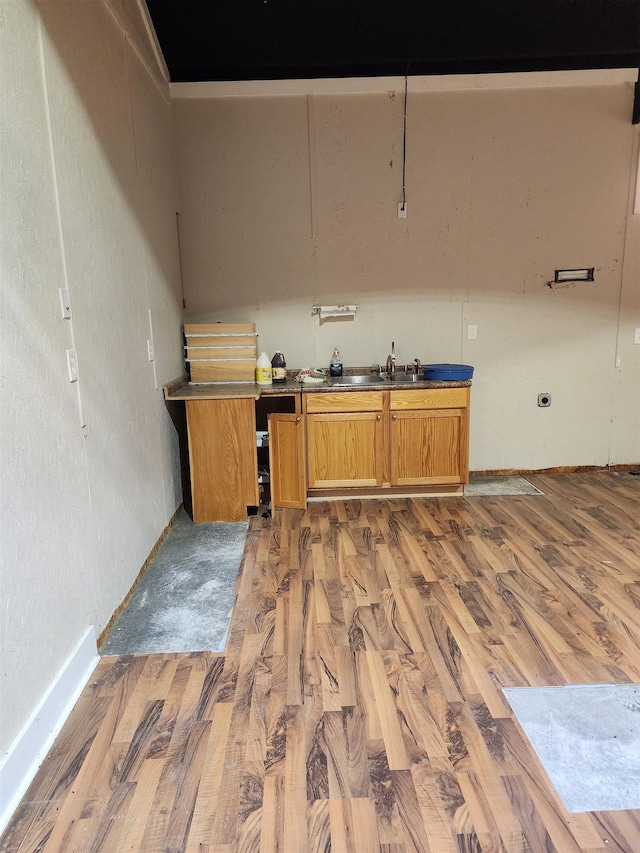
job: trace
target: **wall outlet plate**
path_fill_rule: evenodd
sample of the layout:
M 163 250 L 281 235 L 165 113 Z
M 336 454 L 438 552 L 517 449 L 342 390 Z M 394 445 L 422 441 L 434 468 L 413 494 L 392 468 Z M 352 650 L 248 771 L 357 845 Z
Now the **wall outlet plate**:
M 78 381 L 78 370 L 77 353 L 75 349 L 68 349 L 66 352 L 67 356 L 67 360 L 69 379 L 71 383 Z
M 59 288 L 60 301 L 61 315 L 62 319 L 71 319 L 71 311 L 69 291 L 67 288 Z
M 397 214 L 398 218 L 403 219 L 407 219 L 407 209 L 408 207 L 407 202 L 398 202 L 397 209 Z

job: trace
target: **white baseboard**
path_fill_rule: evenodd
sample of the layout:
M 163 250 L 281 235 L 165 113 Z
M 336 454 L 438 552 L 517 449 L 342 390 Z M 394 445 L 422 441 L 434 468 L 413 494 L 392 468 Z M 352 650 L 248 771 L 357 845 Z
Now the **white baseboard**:
M 98 661 L 95 631 L 92 625 L 86 632 L 66 661 L 0 764 L 0 833 L 4 830 L 15 810 L 89 679 Z

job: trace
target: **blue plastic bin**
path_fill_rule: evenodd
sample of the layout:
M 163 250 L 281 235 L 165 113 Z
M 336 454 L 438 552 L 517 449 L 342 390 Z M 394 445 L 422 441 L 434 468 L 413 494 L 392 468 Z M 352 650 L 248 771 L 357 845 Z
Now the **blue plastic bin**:
M 472 378 L 474 369 L 473 366 L 461 364 L 431 364 L 423 366 L 424 379 L 429 380 L 441 380 L 450 381 L 469 380 Z

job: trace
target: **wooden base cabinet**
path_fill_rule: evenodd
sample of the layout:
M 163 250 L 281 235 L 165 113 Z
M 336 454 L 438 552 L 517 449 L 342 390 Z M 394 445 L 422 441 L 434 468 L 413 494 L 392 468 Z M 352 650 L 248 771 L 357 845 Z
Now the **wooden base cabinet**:
M 430 389 L 340 392 L 319 392 L 304 396 L 304 415 L 270 415 L 270 439 L 272 498 L 274 506 L 305 507 L 308 489 L 349 494 L 350 489 L 384 495 L 385 490 L 420 487 L 459 486 L 468 482 L 468 449 L 469 387 Z
M 259 493 L 256 446 L 255 413 L 255 400 L 251 399 L 223 399 L 187 401 L 186 406 L 193 509 L 193 522 L 198 523 L 221 521 L 244 521 L 247 517 L 247 507 L 259 505 Z
M 469 387 L 461 388 L 390 392 L 391 486 L 405 486 L 463 484 L 468 482 L 468 439 Z
M 465 467 L 465 455 L 461 450 L 461 437 L 464 430 L 462 410 L 436 410 L 428 411 L 405 412 L 392 415 L 391 434 L 391 484 L 395 486 L 407 486 L 435 484 L 453 484 L 466 482 Z
M 383 413 L 384 397 L 382 392 L 364 392 L 325 393 L 309 394 L 305 401 L 308 455 L 308 488 L 337 488 L 378 487 L 383 485 L 385 470 L 384 464 Z
M 469 410 L 470 387 L 436 388 L 387 388 L 383 390 L 329 391 L 276 395 L 269 398 L 220 396 L 210 399 L 206 397 L 175 396 L 186 401 L 187 424 L 194 523 L 241 521 L 247 518 L 247 508 L 260 505 L 256 432 L 256 425 L 261 432 L 268 421 L 271 499 L 274 506 L 304 508 L 309 494 L 341 496 L 458 492 L 468 480 Z

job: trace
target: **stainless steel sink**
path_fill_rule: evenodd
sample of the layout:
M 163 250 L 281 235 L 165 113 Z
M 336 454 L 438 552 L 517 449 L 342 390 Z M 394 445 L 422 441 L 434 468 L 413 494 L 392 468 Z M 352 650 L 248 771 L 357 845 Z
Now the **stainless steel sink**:
M 327 380 L 328 384 L 332 386 L 354 386 L 385 383 L 385 378 L 377 374 L 363 374 L 361 375 L 345 375 L 337 377 L 329 377 Z
M 411 373 L 406 373 L 402 372 L 400 373 L 390 374 L 388 377 L 388 381 L 392 383 L 409 383 L 419 381 L 423 378 L 419 374 Z

